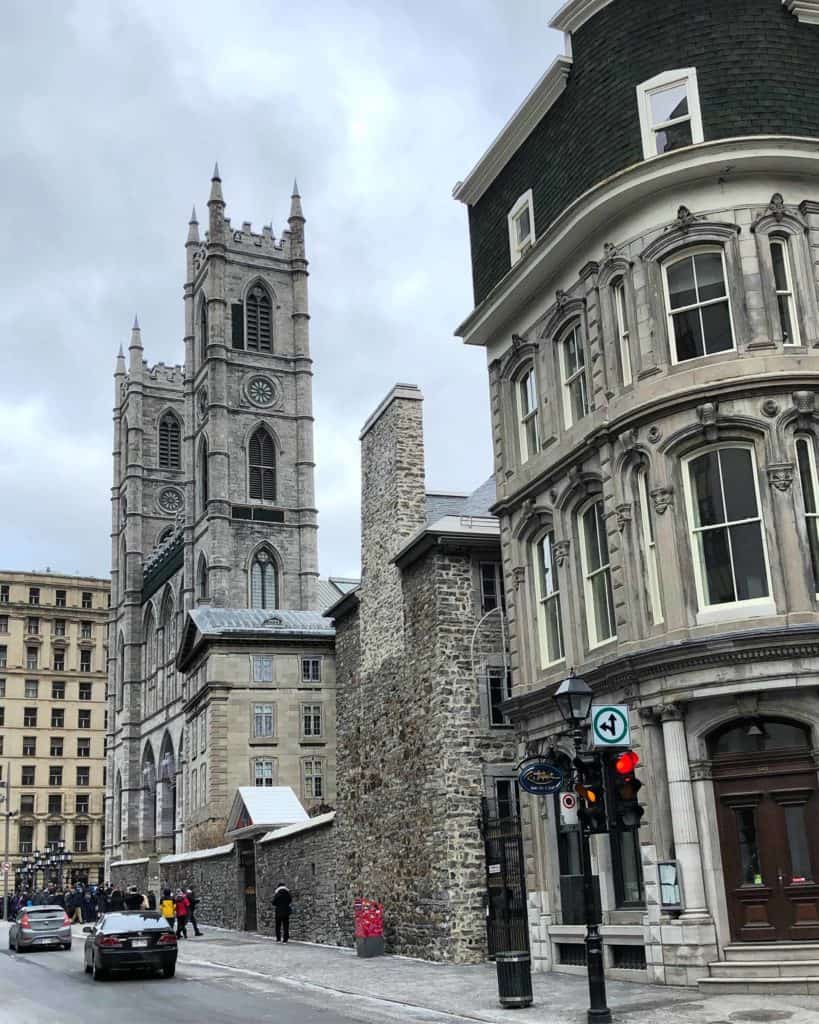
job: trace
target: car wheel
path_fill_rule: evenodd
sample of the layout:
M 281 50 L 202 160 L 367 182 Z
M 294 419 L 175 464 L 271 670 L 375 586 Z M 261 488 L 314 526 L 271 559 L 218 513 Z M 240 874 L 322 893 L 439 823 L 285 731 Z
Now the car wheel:
M 107 970 L 97 965 L 96 958 L 95 957 L 93 964 L 93 976 L 96 981 L 104 980 L 108 974 Z
M 174 977 L 175 973 L 175 964 L 171 964 L 163 967 L 163 974 L 165 978 L 170 978 Z

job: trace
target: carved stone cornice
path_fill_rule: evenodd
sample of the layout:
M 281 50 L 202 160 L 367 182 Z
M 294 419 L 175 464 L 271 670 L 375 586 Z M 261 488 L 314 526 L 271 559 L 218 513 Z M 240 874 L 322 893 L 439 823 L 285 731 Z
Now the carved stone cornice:
M 711 761 L 706 760 L 702 761 L 694 761 L 689 763 L 689 769 L 691 781 L 696 781 L 711 780 L 713 776 L 712 765 Z

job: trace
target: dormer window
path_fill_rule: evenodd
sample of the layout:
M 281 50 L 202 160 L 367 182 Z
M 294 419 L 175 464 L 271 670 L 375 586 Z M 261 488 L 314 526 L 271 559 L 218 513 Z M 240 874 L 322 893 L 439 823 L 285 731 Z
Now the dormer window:
M 688 68 L 664 72 L 637 86 L 637 95 L 644 154 L 646 159 L 703 141 L 703 132 L 698 90 L 696 68 Z
M 511 264 L 516 264 L 534 244 L 534 219 L 532 193 L 531 188 L 519 198 L 510 211 L 508 217 L 508 223 L 510 244 Z

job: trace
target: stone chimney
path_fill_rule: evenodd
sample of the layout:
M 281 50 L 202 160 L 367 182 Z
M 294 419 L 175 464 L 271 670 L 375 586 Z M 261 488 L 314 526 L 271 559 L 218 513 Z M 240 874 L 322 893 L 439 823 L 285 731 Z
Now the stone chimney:
M 423 395 L 416 385 L 396 384 L 368 419 L 360 433 L 362 466 L 361 543 L 362 580 L 360 596 L 361 671 L 373 668 L 391 655 L 400 655 L 403 649 L 403 604 L 400 571 L 390 561 L 410 538 L 425 526 L 425 476 L 423 430 Z

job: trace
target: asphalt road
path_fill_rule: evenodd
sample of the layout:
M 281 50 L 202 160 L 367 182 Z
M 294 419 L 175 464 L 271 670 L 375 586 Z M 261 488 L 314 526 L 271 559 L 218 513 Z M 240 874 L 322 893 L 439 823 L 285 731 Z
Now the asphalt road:
M 189 1024 L 245 1024 L 249 1021 L 274 1021 L 278 1024 L 343 1024 L 392 1020 L 426 1022 L 457 1021 L 453 1016 L 386 1007 L 380 1000 L 352 999 L 344 1001 L 283 984 L 217 968 L 198 967 L 184 962 L 184 942 L 174 979 L 140 975 L 117 975 L 106 981 L 96 981 L 84 973 L 82 956 L 84 937 L 76 927 L 71 951 L 45 949 L 17 954 L 7 949 L 7 927 L 1 924 L 0 937 L 0 1024 Z

